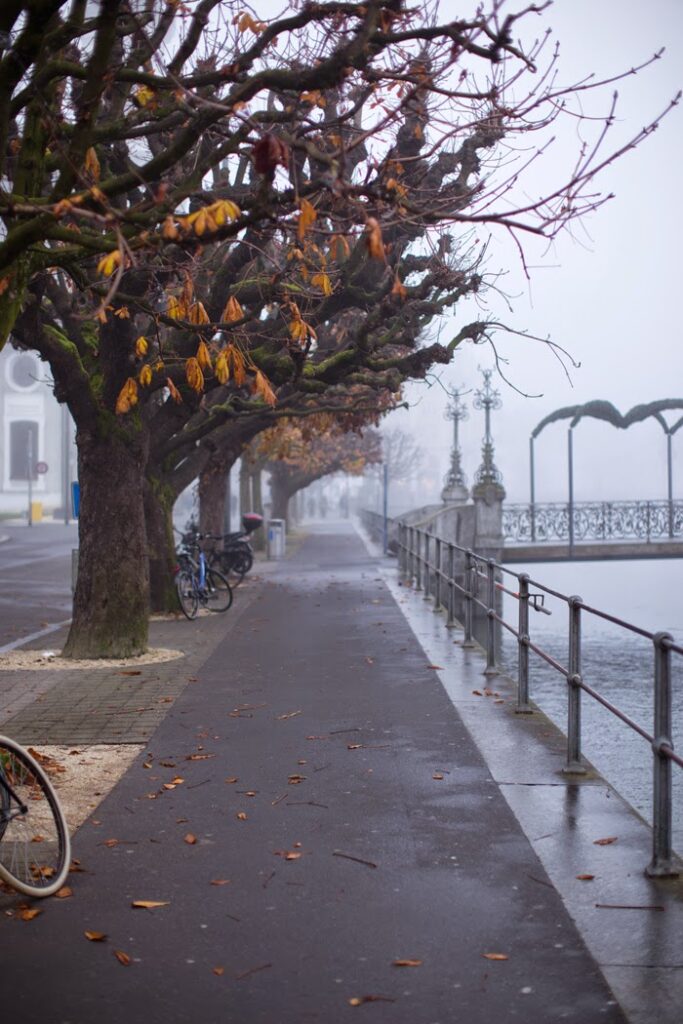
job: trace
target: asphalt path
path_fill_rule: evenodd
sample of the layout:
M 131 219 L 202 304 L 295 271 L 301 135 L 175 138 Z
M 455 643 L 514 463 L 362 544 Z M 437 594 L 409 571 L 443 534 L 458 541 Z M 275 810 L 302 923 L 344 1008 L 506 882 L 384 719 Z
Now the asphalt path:
M 43 913 L 29 921 L 8 914 L 22 903 L 14 896 L 0 896 L 4 1014 L 15 1024 L 118 1024 L 127 1021 L 155 1024 L 299 1024 L 362 1019 L 387 1024 L 471 1024 L 495 1022 L 616 1024 L 624 1018 L 579 934 L 374 564 L 352 532 L 332 537 L 318 530 L 276 576 L 267 580 L 242 619 L 197 672 L 150 741 L 148 748 L 75 837 L 74 852 L 82 870 L 69 877 L 73 896 L 36 905 Z M 86 931 L 103 932 L 103 941 L 88 941 Z M 152 908 L 134 908 L 135 901 L 153 901 Z
M 0 648 L 66 620 L 70 617 L 72 604 L 71 585 L 71 551 L 78 545 L 76 524 L 37 524 L 32 527 L 0 524 L 0 537 L 4 538 L 0 546 Z

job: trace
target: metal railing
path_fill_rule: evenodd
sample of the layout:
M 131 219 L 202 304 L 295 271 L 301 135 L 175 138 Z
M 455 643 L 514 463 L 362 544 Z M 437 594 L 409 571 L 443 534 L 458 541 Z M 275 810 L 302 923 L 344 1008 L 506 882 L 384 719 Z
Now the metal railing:
M 652 633 L 584 603 L 580 597 L 561 594 L 524 573 L 517 573 L 472 551 L 433 535 L 422 529 L 398 522 L 398 553 L 399 573 L 438 608 L 446 612 L 446 626 L 452 628 L 456 622 L 455 611 L 457 600 L 462 604 L 463 647 L 475 647 L 474 622 L 477 609 L 486 619 L 486 633 L 483 645 L 486 656 L 485 675 L 496 675 L 496 625 L 516 638 L 518 650 L 516 713 L 534 713 L 529 701 L 529 652 L 533 652 L 566 680 L 568 689 L 566 763 L 563 771 L 570 775 L 585 774 L 581 750 L 581 695 L 586 693 L 649 743 L 653 755 L 652 859 L 645 872 L 652 877 L 676 877 L 679 873 L 679 864 L 672 847 L 672 764 L 683 768 L 683 759 L 674 750 L 672 734 L 672 697 L 671 668 L 673 655 L 683 655 L 683 650 L 668 632 Z M 652 644 L 654 726 L 652 735 L 602 695 L 583 678 L 581 667 L 582 653 L 582 617 L 589 614 L 649 640 Z M 566 666 L 530 639 L 529 610 L 550 614 L 544 606 L 545 594 L 567 604 L 569 654 Z M 506 622 L 496 607 L 496 596 L 505 593 L 518 601 L 518 615 L 516 624 Z M 516 589 L 508 589 L 501 581 L 506 576 L 516 581 Z
M 659 501 L 634 500 L 632 501 L 558 503 L 507 504 L 503 506 L 503 535 L 507 542 L 523 543 L 566 542 L 570 544 L 594 541 L 642 540 L 646 542 L 683 536 L 683 500 Z

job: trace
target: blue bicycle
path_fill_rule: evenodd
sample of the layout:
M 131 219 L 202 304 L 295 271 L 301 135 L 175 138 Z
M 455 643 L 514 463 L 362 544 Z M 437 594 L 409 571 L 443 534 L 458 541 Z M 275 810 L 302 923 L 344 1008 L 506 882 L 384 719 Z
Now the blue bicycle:
M 199 608 L 203 607 L 213 612 L 225 612 L 230 608 L 233 600 L 232 588 L 224 575 L 215 569 L 208 567 L 200 542 L 202 538 L 198 533 L 183 534 L 181 547 L 178 553 L 178 565 L 176 575 L 176 587 L 179 603 L 184 615 L 191 620 L 197 617 Z

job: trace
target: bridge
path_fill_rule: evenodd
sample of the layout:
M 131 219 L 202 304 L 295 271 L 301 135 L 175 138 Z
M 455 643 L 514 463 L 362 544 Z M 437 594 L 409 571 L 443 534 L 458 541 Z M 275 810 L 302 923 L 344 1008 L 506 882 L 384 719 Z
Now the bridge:
M 530 563 L 551 561 L 683 558 L 683 501 L 634 500 L 609 502 L 502 504 L 502 559 L 507 563 Z

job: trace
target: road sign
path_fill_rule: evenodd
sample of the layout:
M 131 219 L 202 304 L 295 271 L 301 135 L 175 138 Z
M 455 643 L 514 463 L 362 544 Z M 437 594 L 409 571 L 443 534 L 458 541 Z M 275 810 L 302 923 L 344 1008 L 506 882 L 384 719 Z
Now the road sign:
M 37 474 L 45 474 L 48 470 L 48 464 L 43 461 L 38 461 L 35 466 L 35 470 Z

